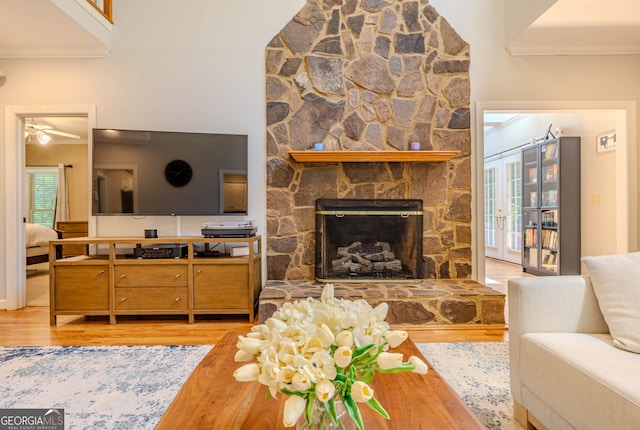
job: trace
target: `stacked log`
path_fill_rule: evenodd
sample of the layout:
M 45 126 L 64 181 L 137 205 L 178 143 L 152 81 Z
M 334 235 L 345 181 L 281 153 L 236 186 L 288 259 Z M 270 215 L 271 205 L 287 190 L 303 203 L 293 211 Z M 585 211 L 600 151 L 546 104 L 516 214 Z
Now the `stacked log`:
M 371 273 L 381 273 L 386 271 L 397 272 L 402 272 L 402 264 L 400 260 L 396 258 L 388 242 L 375 242 L 371 249 L 365 249 L 362 243 L 358 241 L 343 247 L 338 247 L 337 253 L 340 258 L 332 260 L 331 264 L 333 272 L 342 273 L 364 274 Z

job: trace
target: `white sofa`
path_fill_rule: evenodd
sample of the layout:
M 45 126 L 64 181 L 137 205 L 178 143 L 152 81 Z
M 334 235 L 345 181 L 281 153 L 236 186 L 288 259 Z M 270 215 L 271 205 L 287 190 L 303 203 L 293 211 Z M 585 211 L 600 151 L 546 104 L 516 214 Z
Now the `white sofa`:
M 508 301 L 511 389 L 514 401 L 514 414 L 517 421 L 526 429 L 532 424 L 538 429 L 586 429 L 609 430 L 640 429 L 640 355 L 615 346 L 602 313 L 590 278 L 581 276 L 545 276 L 509 280 Z M 640 288 L 640 278 L 636 278 L 637 288 Z

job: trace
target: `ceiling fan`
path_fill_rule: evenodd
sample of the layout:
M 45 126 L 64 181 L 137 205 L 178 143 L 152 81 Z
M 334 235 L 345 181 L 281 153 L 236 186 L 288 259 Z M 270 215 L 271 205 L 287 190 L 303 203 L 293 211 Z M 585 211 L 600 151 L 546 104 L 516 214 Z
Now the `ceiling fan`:
M 50 142 L 53 138 L 49 135 L 54 135 L 61 136 L 74 139 L 80 139 L 81 137 L 77 135 L 56 130 L 52 126 L 34 123 L 26 123 L 25 126 L 25 132 L 24 137 L 30 142 L 32 137 L 36 139 L 40 144 L 45 145 Z

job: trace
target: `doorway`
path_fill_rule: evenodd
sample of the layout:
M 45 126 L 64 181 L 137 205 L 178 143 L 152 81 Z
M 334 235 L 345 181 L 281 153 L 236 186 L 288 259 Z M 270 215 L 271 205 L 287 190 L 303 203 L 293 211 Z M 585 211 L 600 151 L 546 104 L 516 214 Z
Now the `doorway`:
M 87 117 L 50 116 L 26 117 L 25 145 L 26 185 L 25 203 L 27 267 L 26 274 L 27 306 L 49 306 L 49 281 L 48 247 L 43 238 L 33 233 L 45 228 L 50 229 L 42 231 L 53 237 L 66 237 L 86 236 L 81 227 L 87 225 L 89 210 L 87 180 L 89 176 L 88 155 L 88 134 Z M 64 256 L 71 256 L 72 247 L 66 245 L 62 250 Z M 30 263 L 45 261 L 34 265 Z
M 582 169 L 581 182 L 583 232 L 582 255 L 597 255 L 627 252 L 638 249 L 638 204 L 637 189 L 636 104 L 631 101 L 605 101 L 601 102 L 478 102 L 476 106 L 476 139 L 478 151 L 474 156 L 474 215 L 473 249 L 478 258 L 474 259 L 474 279 L 484 280 L 486 275 L 485 260 L 485 220 L 484 156 L 490 155 L 528 144 L 532 139 L 541 137 L 545 132 L 537 128 L 530 134 L 517 133 L 512 135 L 506 134 L 501 142 L 506 145 L 497 150 L 486 152 L 489 143 L 485 134 L 485 114 L 494 112 L 515 114 L 522 113 L 524 119 L 533 115 L 554 115 L 554 126 L 562 126 L 565 115 L 582 114 L 580 126 L 565 131 L 564 135 L 569 137 L 575 129 L 583 135 L 583 153 L 590 164 Z M 595 176 L 604 157 L 595 154 L 595 137 L 598 131 L 591 118 L 604 112 L 612 115 L 615 129 L 618 133 L 618 147 L 610 160 L 615 167 L 605 188 L 602 181 Z M 607 197 L 611 201 L 607 208 L 590 207 L 592 195 Z M 602 229 L 601 209 L 610 209 L 609 218 L 613 220 Z M 559 116 L 563 117 L 562 121 L 556 122 Z
M 88 147 L 86 164 L 89 165 L 91 158 L 91 135 L 90 130 L 96 126 L 96 110 L 94 105 L 65 106 L 6 106 L 5 174 L 5 183 L 14 185 L 6 187 L 5 200 L 5 210 L 6 220 L 5 229 L 4 289 L 6 293 L 4 300 L 0 299 L 0 307 L 9 310 L 19 309 L 26 306 L 26 249 L 24 229 L 25 209 L 25 177 L 26 155 L 24 130 L 28 119 L 40 117 L 86 117 L 88 137 L 87 143 Z M 93 220 L 89 216 L 89 235 L 96 229 Z M 87 175 L 86 182 L 89 190 L 89 176 Z

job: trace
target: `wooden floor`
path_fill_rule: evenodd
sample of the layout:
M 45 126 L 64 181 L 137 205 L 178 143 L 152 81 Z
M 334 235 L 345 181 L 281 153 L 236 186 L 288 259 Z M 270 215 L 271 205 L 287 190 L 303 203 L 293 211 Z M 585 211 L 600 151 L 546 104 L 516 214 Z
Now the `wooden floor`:
M 49 326 L 49 307 L 35 306 L 15 311 L 0 311 L 0 346 L 42 346 L 55 345 L 74 346 L 97 345 L 181 345 L 214 344 L 228 331 L 248 331 L 251 326 L 245 318 L 216 317 L 197 319 L 195 324 L 188 324 L 186 317 L 118 317 L 118 324 L 109 326 L 107 318 L 97 317 L 59 317 L 57 326 Z M 496 341 L 507 340 L 507 331 L 506 327 L 483 326 L 460 326 L 404 327 L 415 342 L 455 342 Z M 489 286 L 499 291 L 506 292 L 506 283 L 507 279 L 525 276 L 518 265 L 487 259 L 486 272 L 490 281 Z

